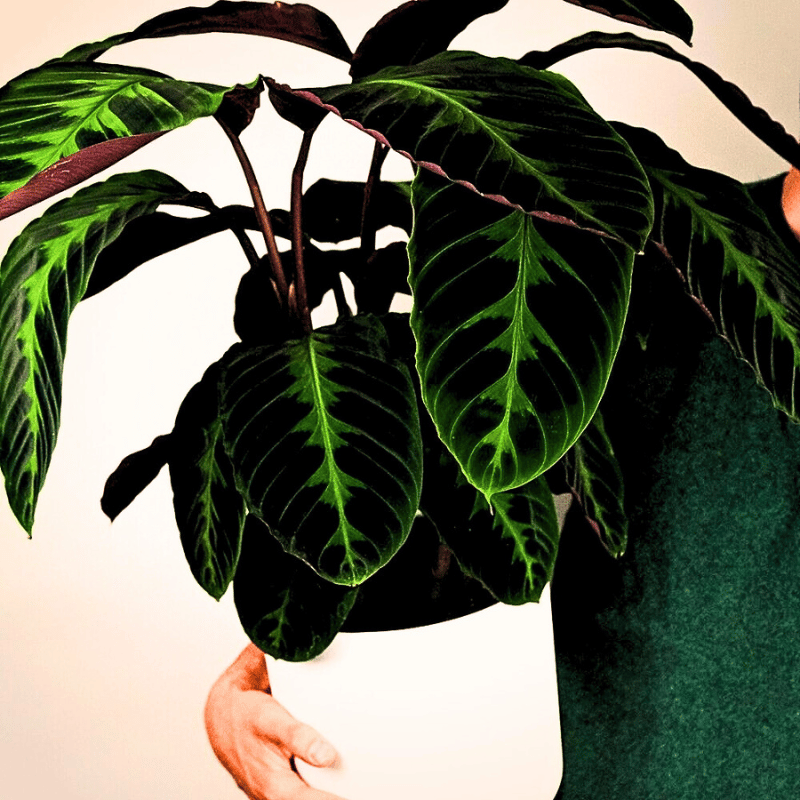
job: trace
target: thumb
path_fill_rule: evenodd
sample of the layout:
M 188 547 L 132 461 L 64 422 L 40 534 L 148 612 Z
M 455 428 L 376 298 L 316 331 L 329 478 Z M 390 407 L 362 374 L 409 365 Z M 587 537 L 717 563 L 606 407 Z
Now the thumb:
M 302 725 L 303 730 L 300 736 L 300 741 L 294 750 L 296 756 L 312 766 L 321 767 L 330 767 L 338 763 L 339 756 L 335 748 L 328 741 L 312 728 L 306 725 Z
M 326 767 L 334 765 L 339 759 L 338 753 L 331 743 L 312 727 L 295 719 L 273 696 L 264 695 L 265 702 L 261 707 L 257 727 L 262 735 L 276 742 L 291 754 L 316 767 Z

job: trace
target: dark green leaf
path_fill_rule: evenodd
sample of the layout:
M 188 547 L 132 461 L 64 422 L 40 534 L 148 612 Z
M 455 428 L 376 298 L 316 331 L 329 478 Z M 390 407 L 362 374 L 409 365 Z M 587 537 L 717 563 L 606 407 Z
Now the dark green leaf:
M 180 407 L 172 435 L 172 451 L 169 461 L 175 516 L 185 555 L 195 579 L 215 599 L 221 598 L 233 578 L 239 558 L 246 511 L 243 499 L 236 488 L 232 465 L 224 449 L 223 428 L 219 405 L 220 367 L 212 364 L 199 383 L 190 390 Z
M 336 243 L 360 236 L 364 188 L 365 183 L 319 179 L 304 193 L 303 210 L 306 231 L 309 237 L 318 241 Z M 372 220 L 377 230 L 389 226 L 397 226 L 410 235 L 412 220 L 410 197 L 410 182 L 378 182 L 373 190 Z
M 800 262 L 770 225 L 763 211 L 754 203 L 743 184 L 718 173 L 693 167 L 651 132 L 619 125 L 619 129 L 631 143 L 648 172 L 657 200 L 657 222 L 652 235 L 684 277 L 687 287 L 740 357 L 749 362 L 777 406 L 795 419 L 800 418 L 796 388 L 800 358 Z
M 286 553 L 264 523 L 250 514 L 245 525 L 241 556 L 233 583 L 235 604 L 241 622 L 248 636 L 260 649 L 275 658 L 291 661 L 306 661 L 322 653 L 334 638 L 355 602 L 359 589 L 338 586 L 323 579 L 299 559 Z
M 614 18 L 621 21 L 673 34 L 690 45 L 694 26 L 691 18 L 675 0 L 566 0 L 570 3 Z
M 308 5 L 282 2 L 268 3 L 260 2 L 220 0 L 209 7 L 188 7 L 167 12 L 150 19 L 131 32 L 117 35 L 97 43 L 81 45 L 65 55 L 64 60 L 80 61 L 96 59 L 113 46 L 142 39 L 205 33 L 239 33 L 280 39 L 311 48 L 349 63 L 351 52 L 339 29 L 327 15 Z
M 626 143 L 590 107 L 575 87 L 562 76 L 521 66 L 510 60 L 460 52 L 448 52 L 411 67 L 391 67 L 353 84 L 297 93 L 326 107 L 418 163 L 482 194 L 535 215 L 605 232 L 640 250 L 652 222 L 652 204 L 646 178 Z
M 347 273 L 354 285 L 354 295 L 359 312 L 366 313 L 384 314 L 388 312 L 395 293 L 410 294 L 408 282 L 409 263 L 406 244 L 398 241 L 376 251 L 368 260 L 362 269 L 352 271 Z
M 574 495 L 583 508 L 586 518 L 609 553 L 616 558 L 623 555 L 627 546 L 628 528 L 628 519 L 625 512 L 623 475 L 604 425 L 602 417 L 598 412 L 568 456 L 568 479 Z
M 753 104 L 740 88 L 720 76 L 710 68 L 679 53 L 665 43 L 644 39 L 632 34 L 607 34 L 599 32 L 591 32 L 559 45 L 548 51 L 531 51 L 517 62 L 538 69 L 548 69 L 554 64 L 573 55 L 599 48 L 622 48 L 655 54 L 682 64 L 704 83 L 736 118 L 776 153 L 797 166 L 800 162 L 800 146 L 794 137 L 788 133 L 782 125 L 770 117 L 767 112 Z
M 558 548 L 559 530 L 553 498 L 545 479 L 540 477 L 528 485 L 492 495 L 491 506 L 480 496 L 467 525 L 459 529 L 450 529 L 442 534 L 463 568 L 478 579 L 502 602 L 516 605 L 528 602 L 538 602 L 545 587 L 552 577 Z
M 129 221 L 152 212 L 162 203 L 182 203 L 193 197 L 183 186 L 162 173 L 149 171 L 115 176 L 100 184 L 90 186 L 51 207 L 42 217 L 28 225 L 13 242 L 0 266 L 0 401 L 0 461 L 12 510 L 30 534 L 37 499 L 54 448 L 59 422 L 62 371 L 69 316 L 85 292 L 96 259 L 105 246 L 116 239 Z
M 551 577 L 557 551 L 559 532 L 551 491 L 544 476 L 525 486 L 493 496 L 490 505 L 482 495 L 468 483 L 433 431 L 423 425 L 425 449 L 425 480 L 420 510 L 434 525 L 457 559 L 462 569 L 481 581 L 494 597 L 505 603 L 514 604 L 538 601 L 544 587 Z
M 171 446 L 170 436 L 163 435 L 158 437 L 146 448 L 131 454 L 124 458 L 107 480 L 101 500 L 101 508 L 112 522 L 157 476 L 168 460 Z
M 528 483 L 559 460 L 588 424 L 602 396 L 620 340 L 629 298 L 633 251 L 616 241 L 563 225 L 546 222 L 482 198 L 421 170 L 413 187 L 415 230 L 409 244 L 411 267 L 410 282 L 415 300 L 411 321 L 417 341 L 417 361 L 424 400 L 445 445 L 453 453 L 470 481 L 487 496 Z
M 235 346 L 226 358 L 223 404 L 226 443 L 250 511 L 265 521 L 286 550 L 308 562 L 323 578 L 345 585 L 356 585 L 392 558 L 407 536 L 418 504 L 421 482 L 422 456 L 415 393 L 405 366 L 389 358 L 387 335 L 377 318 L 355 317 L 298 339 L 278 345 L 247 349 Z
M 70 156 L 69 170 L 77 169 L 81 179 L 94 174 L 161 133 L 183 126 L 198 118 L 216 113 L 228 89 L 221 87 L 183 82 L 152 71 L 112 65 L 55 62 L 24 73 L 0 89 L 0 198 L 20 189 L 33 177 Z M 49 173 L 37 186 L 32 203 L 42 200 L 66 187 L 60 176 Z M 17 198 L 13 196 L 0 202 L 0 217 L 21 208 Z M 129 144 L 117 141 L 141 134 L 148 135 Z
M 464 571 L 448 546 L 442 542 L 436 528 L 427 516 L 420 515 L 415 518 L 409 537 L 400 550 L 387 565 L 360 585 L 356 601 L 341 631 L 354 632 L 403 629 L 438 623 L 458 618 L 495 604 L 497 600 L 478 580 Z
M 148 261 L 206 237 L 234 227 L 257 229 L 253 209 L 242 206 L 230 206 L 201 217 L 189 218 L 177 217 L 164 212 L 157 212 L 140 217 L 131 221 L 114 241 L 109 244 L 98 256 L 83 299 L 91 297 L 108 288 Z
M 243 342 L 250 346 L 283 341 L 287 338 L 286 334 L 290 321 L 282 306 L 271 278 L 268 266 L 262 262 L 252 267 L 242 276 L 236 293 L 234 318 L 233 322 L 236 333 Z
M 468 3 L 455 3 L 450 0 L 411 0 L 388 12 L 365 36 L 357 48 L 352 60 L 350 74 L 355 80 L 376 72 L 386 66 L 414 64 L 445 51 L 456 36 L 475 20 L 484 15 L 495 12 L 507 5 L 508 0 L 472 0 Z

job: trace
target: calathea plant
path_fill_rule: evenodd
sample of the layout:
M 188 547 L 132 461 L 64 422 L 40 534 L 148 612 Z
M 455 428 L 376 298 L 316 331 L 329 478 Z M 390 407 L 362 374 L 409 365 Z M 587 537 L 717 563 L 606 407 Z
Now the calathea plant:
M 506 0 L 461 4 L 432 0 L 405 3 L 379 20 L 352 53 L 332 19 L 307 4 L 220 1 L 207 8 L 186 8 L 157 16 L 133 31 L 79 47 L 10 81 L 0 92 L 0 216 L 7 216 L 77 185 L 155 139 L 200 117 L 215 117 L 229 138 L 251 190 L 252 206 L 217 207 L 210 197 L 156 171 L 117 174 L 60 200 L 20 232 L 0 268 L 0 461 L 11 508 L 29 534 L 59 427 L 61 377 L 69 316 L 81 300 L 101 292 L 153 257 L 224 230 L 234 231 L 248 265 L 236 296 L 234 324 L 240 340 L 188 391 L 172 430 L 123 460 L 106 485 L 102 508 L 114 519 L 168 463 L 178 528 L 192 573 L 206 592 L 219 599 L 231 583 L 241 622 L 257 646 L 279 658 L 303 660 L 321 653 L 340 629 L 392 628 L 463 614 L 497 601 L 516 604 L 537 600 L 551 576 L 559 542 L 552 492 L 568 486 L 608 551 L 623 554 L 627 536 L 621 476 L 599 407 L 622 341 L 646 348 L 649 315 L 627 318 L 632 289 L 646 294 L 652 276 L 668 263 L 741 357 L 749 361 L 778 406 L 796 418 L 795 377 L 799 361 L 797 261 L 743 184 L 691 166 L 652 133 L 600 118 L 571 83 L 550 68 L 571 55 L 608 46 L 649 52 L 683 63 L 764 143 L 793 163 L 800 163 L 796 142 L 729 83 L 667 45 L 631 34 L 591 33 L 515 60 L 447 49 L 454 37 L 478 17 L 501 10 Z M 141 39 L 226 31 L 283 39 L 350 63 L 350 84 L 300 89 L 263 75 L 235 87 L 200 84 L 97 60 L 117 45 Z M 241 137 L 267 94 L 274 112 L 303 131 L 287 209 L 268 209 Z M 304 168 L 316 129 L 333 112 L 375 139 L 373 161 L 363 183 L 321 180 L 304 191 Z M 608 0 L 602 10 L 621 20 L 691 39 L 692 22 L 674 0 Z M 406 155 L 416 167 L 412 183 L 383 182 L 380 171 L 389 148 Z M 310 313 L 330 290 L 337 297 L 337 323 L 314 330 Z M 407 231 L 409 243 L 377 247 L 376 232 L 387 225 Z M 389 312 L 397 292 L 414 298 L 410 315 Z M 354 284 L 356 310 L 344 298 L 342 274 Z M 190 219 L 169 214 L 172 205 L 201 211 Z M 352 239 L 360 243 L 349 250 L 322 247 Z M 247 231 L 263 236 L 262 256 Z

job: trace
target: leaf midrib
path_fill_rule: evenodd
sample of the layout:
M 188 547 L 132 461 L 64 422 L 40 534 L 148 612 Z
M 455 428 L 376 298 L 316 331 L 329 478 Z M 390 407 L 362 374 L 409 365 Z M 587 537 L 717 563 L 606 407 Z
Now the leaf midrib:
M 329 485 L 332 489 L 341 522 L 339 529 L 344 540 L 346 552 L 349 554 L 350 539 L 348 535 L 344 506 L 347 498 L 347 490 L 340 481 L 338 468 L 335 463 L 333 456 L 334 445 L 332 432 L 328 423 L 328 415 L 323 396 L 320 373 L 315 346 L 315 341 L 313 334 L 306 339 L 306 344 L 312 381 L 312 392 L 318 425 L 318 429 L 323 441 L 324 459 L 329 477 Z
M 532 164 L 533 159 L 515 149 L 497 133 L 495 129 L 483 117 L 449 95 L 426 84 L 399 79 L 383 78 L 369 81 L 369 85 L 390 84 L 426 92 L 441 101 L 446 105 L 453 105 L 458 107 L 464 115 L 474 120 L 485 133 L 509 155 L 512 162 L 519 163 L 526 167 L 525 172 L 534 177 L 544 185 L 551 195 L 556 197 L 568 205 L 581 211 L 587 218 L 599 224 L 605 230 L 607 225 L 586 210 L 587 204 L 571 200 L 566 196 L 561 188 L 557 188 L 554 184 L 555 179 L 547 173 L 536 169 Z
M 663 170 L 653 169 L 651 171 L 668 192 L 667 200 L 676 206 L 682 201 L 692 212 L 692 235 L 701 235 L 703 244 L 708 244 L 713 235 L 722 243 L 724 253 L 723 264 L 723 275 L 735 274 L 739 282 L 745 281 L 755 289 L 758 303 L 769 315 L 781 336 L 791 344 L 795 357 L 795 365 L 800 365 L 800 345 L 796 340 L 797 329 L 787 320 L 785 307 L 779 302 L 770 297 L 765 290 L 763 277 L 748 267 L 749 263 L 765 266 L 758 257 L 741 251 L 732 241 L 732 230 L 726 223 L 725 219 L 697 202 L 698 193 L 687 187 L 674 183 Z M 742 270 L 731 266 L 731 261 L 735 264 L 742 264 Z

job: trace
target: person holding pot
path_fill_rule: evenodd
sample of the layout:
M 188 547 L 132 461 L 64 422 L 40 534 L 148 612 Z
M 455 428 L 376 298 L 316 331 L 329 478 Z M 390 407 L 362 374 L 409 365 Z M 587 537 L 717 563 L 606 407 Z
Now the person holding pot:
M 337 796 L 310 787 L 293 767 L 295 757 L 315 767 L 330 767 L 337 763 L 338 755 L 333 746 L 311 726 L 294 718 L 272 695 L 264 655 L 255 645 L 249 644 L 219 678 L 211 689 L 205 709 L 205 723 L 212 750 L 250 800 L 343 800 Z M 800 171 L 793 167 L 784 181 L 781 202 L 784 217 L 791 230 L 800 241 Z

